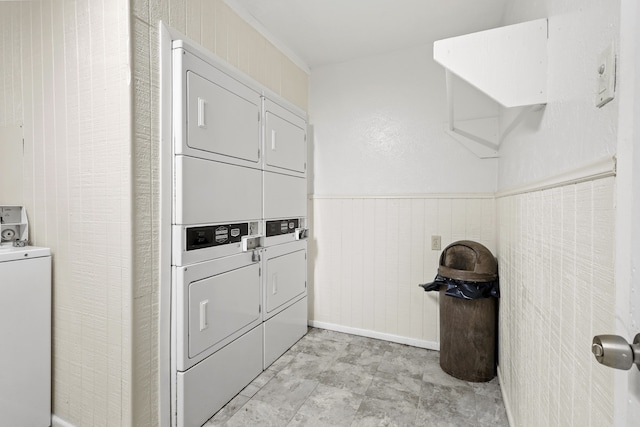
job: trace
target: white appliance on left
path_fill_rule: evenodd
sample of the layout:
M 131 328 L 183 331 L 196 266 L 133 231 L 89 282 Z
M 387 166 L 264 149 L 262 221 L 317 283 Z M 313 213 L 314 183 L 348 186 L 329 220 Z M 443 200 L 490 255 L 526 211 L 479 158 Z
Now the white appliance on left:
M 26 228 L 26 216 L 22 217 L 23 207 L 0 207 L 0 215 L 6 210 L 7 215 L 1 216 L 0 227 L 4 231 L 0 249 L 0 364 L 3 368 L 0 372 L 0 425 L 45 427 L 51 425 L 51 258 L 50 249 L 30 246 L 21 246 L 27 237 L 21 231 Z M 12 221 L 9 212 L 20 212 L 20 221 Z

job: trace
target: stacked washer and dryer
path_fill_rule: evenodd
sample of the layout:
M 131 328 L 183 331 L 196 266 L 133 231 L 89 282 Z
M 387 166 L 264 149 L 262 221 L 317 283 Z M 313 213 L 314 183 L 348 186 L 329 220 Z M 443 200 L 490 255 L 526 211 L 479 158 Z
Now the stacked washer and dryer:
M 305 334 L 307 329 L 306 116 L 303 111 L 264 89 L 256 82 L 221 62 L 200 48 L 182 39 L 172 44 L 172 115 L 173 137 L 171 351 L 173 424 L 179 426 L 200 426 Z

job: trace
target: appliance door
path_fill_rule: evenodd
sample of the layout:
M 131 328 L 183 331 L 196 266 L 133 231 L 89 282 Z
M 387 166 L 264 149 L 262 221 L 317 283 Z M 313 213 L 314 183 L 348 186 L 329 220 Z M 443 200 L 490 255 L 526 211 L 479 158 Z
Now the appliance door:
M 261 96 L 259 92 L 221 70 L 183 49 L 174 49 L 175 69 L 174 75 L 176 79 L 174 96 L 176 104 L 175 113 L 175 154 L 181 154 L 247 166 L 260 167 L 261 124 L 260 120 Z
M 175 167 L 174 224 L 191 225 L 213 223 L 238 222 L 259 219 L 261 215 L 262 205 L 261 195 L 262 181 L 261 171 L 256 169 L 185 156 L 175 156 Z
M 306 180 L 303 178 L 278 173 L 268 172 L 264 172 L 264 219 L 274 219 L 303 217 L 307 217 L 307 189 Z
M 175 267 L 177 290 L 177 365 L 179 371 L 183 371 L 197 363 L 226 345 L 262 322 L 261 301 L 260 268 L 259 262 L 253 261 L 251 253 L 242 253 L 237 255 L 183 267 Z
M 306 141 L 306 123 L 304 119 L 294 114 L 268 99 L 265 99 L 265 133 L 264 137 L 265 149 L 265 170 L 294 174 L 304 177 L 306 173 L 307 146 Z
M 264 294 L 265 320 L 284 309 L 294 301 L 307 294 L 307 261 L 306 257 L 307 248 L 306 241 L 297 241 L 291 243 L 283 244 L 263 249 L 264 266 L 265 270 L 264 275 L 265 290 Z

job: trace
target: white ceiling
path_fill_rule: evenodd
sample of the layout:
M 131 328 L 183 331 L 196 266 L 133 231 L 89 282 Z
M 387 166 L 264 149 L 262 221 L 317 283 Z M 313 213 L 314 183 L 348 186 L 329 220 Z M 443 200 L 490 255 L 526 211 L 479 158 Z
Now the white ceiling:
M 500 26 L 508 0 L 225 0 L 228 4 L 244 17 L 257 22 L 267 36 L 274 38 L 279 47 L 286 47 L 311 69 L 324 65 L 382 53 L 418 45 L 429 44 L 436 40 Z

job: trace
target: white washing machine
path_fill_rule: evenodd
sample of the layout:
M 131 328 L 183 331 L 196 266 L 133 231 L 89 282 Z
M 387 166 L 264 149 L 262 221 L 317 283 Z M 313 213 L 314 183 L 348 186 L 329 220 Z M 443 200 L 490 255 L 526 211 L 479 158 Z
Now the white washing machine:
M 51 425 L 51 258 L 49 248 L 0 246 L 0 367 L 0 424 L 8 426 L 22 426 L 45 427 Z

